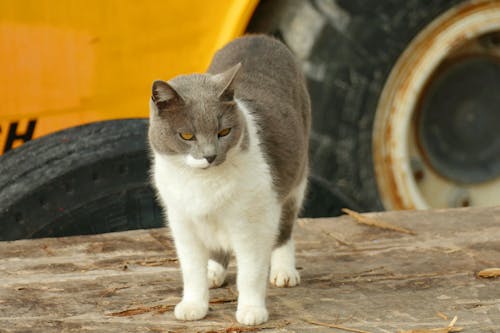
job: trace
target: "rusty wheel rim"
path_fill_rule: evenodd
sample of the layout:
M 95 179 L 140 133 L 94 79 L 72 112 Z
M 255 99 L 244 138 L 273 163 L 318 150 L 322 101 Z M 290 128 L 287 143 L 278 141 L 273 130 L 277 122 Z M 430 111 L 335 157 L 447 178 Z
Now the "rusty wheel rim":
M 487 53 L 487 57 L 494 57 L 500 65 L 500 48 L 478 48 L 478 43 L 490 36 L 497 37 L 500 30 L 500 1 L 470 1 L 451 9 L 436 19 L 422 31 L 408 46 L 396 63 L 383 89 L 376 112 L 373 133 L 373 148 L 376 179 L 383 204 L 386 209 L 423 209 L 435 207 L 482 206 L 498 204 L 500 193 L 500 177 L 490 177 L 487 181 L 465 184 L 445 175 L 433 165 L 427 157 L 418 133 L 422 102 L 431 79 L 438 75 L 444 64 L 474 52 Z

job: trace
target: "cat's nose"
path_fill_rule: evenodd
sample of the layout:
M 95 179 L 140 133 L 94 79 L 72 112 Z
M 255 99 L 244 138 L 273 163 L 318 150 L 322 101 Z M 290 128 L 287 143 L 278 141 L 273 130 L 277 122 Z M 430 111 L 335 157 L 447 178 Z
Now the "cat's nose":
M 209 156 L 204 156 L 205 159 L 210 163 L 211 163 L 216 159 L 217 155 L 211 155 Z

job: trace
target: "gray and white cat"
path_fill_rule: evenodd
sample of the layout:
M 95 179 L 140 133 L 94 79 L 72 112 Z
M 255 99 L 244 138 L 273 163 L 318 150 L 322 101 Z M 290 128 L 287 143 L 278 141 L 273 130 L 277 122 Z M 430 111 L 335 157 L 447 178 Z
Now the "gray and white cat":
M 296 286 L 301 281 L 295 266 L 294 244 L 291 237 L 292 229 L 303 201 L 308 175 L 308 139 L 310 128 L 310 103 L 303 76 L 290 51 L 278 40 L 254 34 L 234 40 L 216 53 L 207 73 L 178 76 L 167 82 L 155 81 L 152 88 L 149 137 L 153 155 L 153 179 L 161 201 L 165 208 L 182 270 L 184 289 L 182 301 L 175 307 L 175 317 L 181 320 L 195 320 L 203 318 L 208 312 L 209 288 L 223 285 L 230 255 L 234 253 L 237 263 L 237 286 L 239 295 L 236 317 L 241 324 L 254 325 L 267 321 L 268 317 L 265 301 L 268 276 L 273 284 L 279 287 Z

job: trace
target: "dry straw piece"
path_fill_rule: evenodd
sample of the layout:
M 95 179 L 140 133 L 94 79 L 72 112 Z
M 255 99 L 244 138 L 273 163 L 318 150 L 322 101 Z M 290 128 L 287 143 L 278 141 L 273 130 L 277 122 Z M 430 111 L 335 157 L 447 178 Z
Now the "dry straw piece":
M 360 330 L 352 328 L 351 328 L 341 325 L 326 323 L 308 319 L 303 318 L 302 320 L 308 323 L 315 325 L 324 327 L 333 328 L 349 332 L 360 333 L 372 333 L 364 330 Z
M 436 315 L 441 318 L 445 320 L 449 320 L 448 316 L 447 316 L 443 313 L 439 311 L 435 313 L 437 314 Z
M 121 317 L 125 317 L 138 315 L 150 312 L 161 313 L 162 313 L 173 310 L 173 308 L 176 306 L 172 305 L 158 305 L 154 306 L 147 306 L 129 309 L 122 311 L 107 314 L 107 316 Z
M 463 328 L 454 326 L 458 318 L 459 317 L 455 316 L 448 326 L 443 328 L 420 329 L 409 330 L 399 331 L 399 333 L 448 333 L 459 332 L 463 330 Z
M 125 317 L 138 315 L 150 312 L 158 313 L 159 314 L 171 311 L 175 308 L 175 305 L 169 304 L 164 305 L 146 306 L 141 307 L 133 308 L 118 312 L 108 313 L 107 316 L 121 317 Z M 208 304 L 214 304 L 233 303 L 237 301 L 237 297 L 235 296 L 228 298 L 219 298 L 211 300 Z
M 414 231 L 404 228 L 392 225 L 392 224 L 362 215 L 356 212 L 346 208 L 342 208 L 343 212 L 352 217 L 359 223 L 379 228 L 398 232 L 413 235 L 417 235 Z
M 491 278 L 500 277 L 500 268 L 490 268 L 482 270 L 477 274 L 478 277 L 483 278 Z

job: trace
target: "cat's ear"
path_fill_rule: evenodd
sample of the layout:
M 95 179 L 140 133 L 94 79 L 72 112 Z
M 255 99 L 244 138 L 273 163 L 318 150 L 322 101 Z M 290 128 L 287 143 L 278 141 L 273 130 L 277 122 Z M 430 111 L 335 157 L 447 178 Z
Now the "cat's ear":
M 234 93 L 233 82 L 238 72 L 242 66 L 240 62 L 224 72 L 220 74 L 216 75 L 216 79 L 220 82 L 222 89 L 218 95 L 219 100 L 225 102 L 233 101 L 234 97 Z
M 167 109 L 173 109 L 183 104 L 183 100 L 180 95 L 176 92 L 174 88 L 166 82 L 161 80 L 157 80 L 153 82 L 152 89 L 152 95 L 151 99 L 158 109 L 159 111 Z

